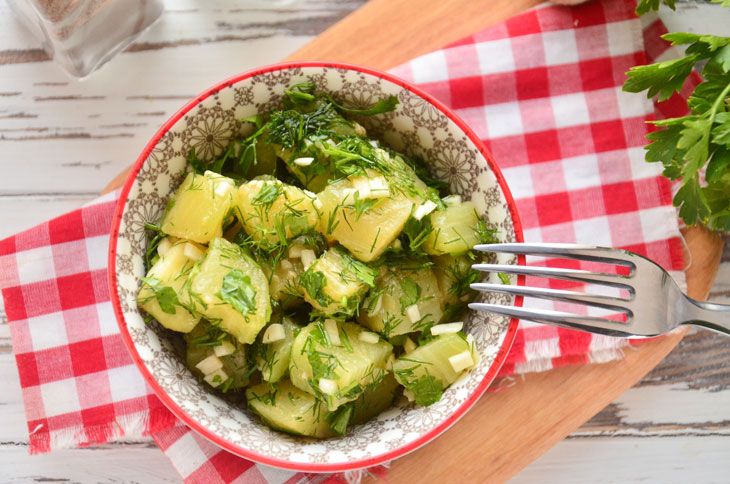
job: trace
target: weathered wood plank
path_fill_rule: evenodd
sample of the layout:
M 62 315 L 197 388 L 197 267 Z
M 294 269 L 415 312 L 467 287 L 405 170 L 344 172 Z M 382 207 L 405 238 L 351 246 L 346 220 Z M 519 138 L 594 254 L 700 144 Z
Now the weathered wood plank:
M 728 35 L 728 25 L 730 22 L 730 10 L 716 7 L 720 6 L 708 4 L 709 0 L 679 0 L 676 4 L 676 10 L 672 11 L 671 9 L 664 7 L 659 11 L 660 17 L 670 32 L 688 32 L 724 36 Z
M 75 209 L 87 202 L 96 198 L 97 193 L 81 193 L 72 195 L 60 194 L 51 194 L 0 196 L 0 213 L 2 213 L 2 222 L 0 226 L 0 239 L 7 237 L 46 221 L 54 217 Z M 28 186 L 29 190 L 34 188 Z
M 571 434 L 570 438 L 605 436 L 617 437 L 621 436 L 640 437 L 692 435 L 699 436 L 719 435 L 730 436 L 730 418 L 725 410 L 730 407 L 730 369 L 727 364 L 730 359 L 730 348 L 727 337 L 703 329 L 687 336 L 656 368 L 632 388 Z
M 79 449 L 58 451 L 52 454 L 30 456 L 26 448 L 22 446 L 0 445 L 0 480 L 7 484 L 48 483 L 57 482 L 72 484 L 96 483 L 101 484 L 163 484 L 180 483 L 181 479 L 168 460 L 152 441 L 140 444 L 101 446 Z
M 531 484 L 545 482 L 567 484 L 604 483 L 636 484 L 651 483 L 673 484 L 688 483 L 716 484 L 725 483 L 730 472 L 730 461 L 727 457 L 729 441 L 727 437 L 682 437 L 669 438 L 659 437 L 637 438 L 622 438 L 570 439 L 563 441 L 534 462 L 511 480 L 510 484 Z

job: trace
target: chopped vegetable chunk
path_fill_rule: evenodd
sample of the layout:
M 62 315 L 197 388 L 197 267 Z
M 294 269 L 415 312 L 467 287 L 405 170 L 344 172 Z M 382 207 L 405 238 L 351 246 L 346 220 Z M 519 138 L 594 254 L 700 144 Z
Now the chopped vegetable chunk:
M 326 407 L 312 395 L 297 388 L 288 379 L 275 384 L 260 384 L 249 388 L 246 392 L 248 407 L 257 414 L 272 428 L 295 435 L 323 438 L 335 435 L 325 417 L 328 413 Z
M 338 323 L 337 328 L 341 344 L 337 345 L 332 342 L 323 322 L 319 321 L 310 324 L 299 332 L 292 347 L 290 370 L 290 378 L 295 386 L 322 399 L 331 411 L 343 404 L 357 399 L 366 387 L 379 384 L 387 372 L 386 364 L 392 352 L 392 345 L 382 340 L 374 344 L 361 341 L 359 335 L 366 330 L 355 323 Z
M 373 178 L 353 177 L 333 183 L 317 196 L 322 204 L 322 215 L 318 229 L 329 241 L 337 241 L 349 250 L 359 260 L 369 262 L 380 256 L 390 243 L 398 237 L 411 213 L 413 203 L 402 194 L 391 195 L 386 180 L 382 176 Z
M 234 180 L 207 170 L 203 175 L 189 173 L 170 201 L 161 223 L 161 228 L 164 233 L 203 244 L 207 244 L 214 238 L 221 236 L 224 223 L 234 205 L 236 193 Z
M 375 284 L 376 271 L 365 264 L 355 259 L 342 250 L 337 248 L 326 250 L 321 257 L 314 261 L 300 277 L 300 284 L 303 290 L 305 300 L 315 308 L 327 314 L 334 314 L 338 313 L 351 314 L 356 310 L 364 293 Z
M 365 326 L 388 337 L 423 331 L 440 321 L 443 313 L 441 296 L 436 276 L 431 268 L 405 267 L 390 267 L 383 266 L 375 284 L 375 289 L 371 290 L 359 312 L 358 321 Z
M 148 272 L 139 291 L 137 302 L 142 308 L 164 326 L 169 329 L 185 333 L 191 331 L 199 321 L 200 317 L 191 313 L 181 302 L 182 298 L 181 291 L 194 265 L 194 261 L 186 253 L 188 245 L 201 253 L 204 249 L 196 244 L 183 241 L 179 241 L 164 250 L 161 256 Z
M 200 315 L 235 337 L 239 343 L 252 344 L 258 333 L 265 325 L 269 319 L 271 311 L 267 279 L 258 264 L 238 246 L 218 237 L 212 241 L 204 258 L 192 271 L 187 286 L 188 292 L 188 303 L 195 313 Z
M 245 230 L 254 241 L 270 245 L 280 244 L 291 238 L 306 232 L 318 224 L 318 215 L 312 201 L 316 198 L 313 193 L 308 194 L 296 187 L 285 184 L 275 179 L 255 179 L 239 187 L 238 196 L 237 215 Z
M 478 359 L 474 345 L 468 341 L 466 336 L 462 333 L 448 333 L 437 336 L 425 344 L 400 357 L 392 367 L 396 378 L 413 396 L 417 404 L 424 406 L 430 405 L 439 400 L 444 389 L 455 381 L 462 374 L 464 370 L 475 365 Z M 471 358 L 470 363 L 464 364 L 467 355 Z
M 447 254 L 460 254 L 468 251 L 481 242 L 478 231 L 479 219 L 475 206 L 472 202 L 462 202 L 451 205 L 447 205 L 445 209 L 432 212 L 429 216 L 432 229 L 424 245 L 424 249 L 430 254 L 436 255 Z

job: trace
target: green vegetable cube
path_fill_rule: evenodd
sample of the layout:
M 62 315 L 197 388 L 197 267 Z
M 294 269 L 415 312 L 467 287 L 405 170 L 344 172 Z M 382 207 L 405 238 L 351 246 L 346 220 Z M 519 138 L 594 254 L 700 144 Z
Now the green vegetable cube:
M 318 215 L 313 203 L 315 199 L 314 194 L 308 194 L 299 188 L 285 184 L 273 178 L 253 180 L 239 187 L 237 208 L 236 213 L 246 232 L 252 237 L 254 241 L 261 242 L 265 245 L 275 245 L 280 244 L 291 238 L 308 231 L 318 224 Z
M 455 256 L 447 255 L 441 255 L 433 258 L 436 265 L 434 269 L 444 304 L 444 316 L 441 321 L 452 321 L 458 319 L 458 315 L 465 309 L 467 304 L 475 299 L 477 293 L 470 288 L 470 284 L 478 282 L 481 278 L 481 273 L 470 267 L 479 260 L 472 260 L 466 255 Z
M 257 339 L 256 354 L 256 362 L 264 380 L 271 383 L 277 382 L 288 375 L 290 361 L 291 349 L 294 339 L 294 333 L 299 330 L 299 326 L 288 317 L 276 318 L 276 324 L 280 324 L 283 326 L 285 335 L 284 339 L 269 343 L 264 343 Z
M 386 338 L 427 329 L 441 320 L 443 309 L 442 297 L 434 271 L 428 267 L 420 269 L 416 267 L 398 267 L 390 268 L 383 266 L 376 281 L 376 285 L 364 302 L 358 316 L 358 321 L 363 325 L 375 331 L 382 333 Z
M 382 339 L 375 343 L 360 341 L 360 334 L 367 330 L 354 323 L 341 323 L 328 320 L 332 323 L 319 321 L 310 324 L 299 332 L 292 345 L 290 368 L 290 379 L 295 386 L 324 400 L 331 411 L 343 404 L 357 399 L 366 387 L 380 383 L 387 372 L 386 367 L 387 362 L 392 353 L 393 346 Z
M 312 395 L 297 388 L 288 379 L 275 384 L 263 383 L 246 389 L 246 397 L 249 410 L 258 415 L 266 424 L 275 429 L 289 434 L 321 438 L 330 437 L 335 435 L 326 419 L 328 413 L 324 405 Z
M 249 179 L 252 179 L 258 176 L 275 174 L 278 158 L 276 154 L 274 146 L 265 142 L 267 131 L 265 129 L 261 136 L 253 139 L 246 145 L 242 148 L 245 152 L 242 154 L 243 164 L 249 168 L 242 171 L 242 175 Z M 242 156 L 239 151 L 238 156 Z
M 352 315 L 357 308 L 362 297 L 375 282 L 376 270 L 353 258 L 343 250 L 338 248 L 333 248 L 324 252 L 322 256 L 314 261 L 305 272 L 300 275 L 300 285 L 303 290 L 305 300 L 315 308 L 328 314 L 344 313 Z
M 189 173 L 170 201 L 161 223 L 162 231 L 167 234 L 205 244 L 214 238 L 222 236 L 222 228 L 232 209 L 236 192 L 233 180 L 213 172 L 208 171 L 203 175 Z
M 195 312 L 235 337 L 240 343 L 251 344 L 270 318 L 271 312 L 271 305 L 269 297 L 268 280 L 257 263 L 238 246 L 220 238 L 214 238 L 203 260 L 194 268 L 186 285 L 188 302 Z
M 181 291 L 195 263 L 186 254 L 186 245 L 192 245 L 194 250 L 203 253 L 206 249 L 196 244 L 182 240 L 175 243 L 161 256 L 148 272 L 138 293 L 137 304 L 165 327 L 175 331 L 186 333 L 192 330 L 200 319 L 199 315 L 194 315 L 181 304 Z
M 306 140 L 311 143 L 310 148 L 303 151 L 291 149 L 285 149 L 279 146 L 275 147 L 275 154 L 284 161 L 288 170 L 309 190 L 316 192 L 323 190 L 327 186 L 331 173 L 332 167 L 329 159 L 325 155 L 321 153 L 318 147 L 324 147 L 323 142 L 319 137 L 314 137 L 315 141 Z M 313 158 L 312 162 L 306 166 L 299 165 L 294 161 L 303 158 Z
M 469 354 L 473 367 L 478 361 L 478 356 L 474 344 L 469 342 L 463 333 L 449 333 L 437 336 L 425 344 L 402 356 L 396 360 L 393 369 L 396 378 L 412 395 L 418 405 L 427 406 L 440 400 L 443 390 L 453 383 L 467 368 L 456 371 L 450 359 L 465 352 Z
M 354 410 L 352 417 L 352 424 L 358 424 L 366 422 L 381 413 L 392 405 L 398 385 L 397 381 L 392 373 L 387 373 L 380 384 L 366 387 L 361 396 L 356 401 L 352 403 Z
M 232 346 L 232 353 L 222 355 L 218 357 L 222 363 L 222 370 L 228 376 L 227 380 L 216 383 L 215 387 L 225 391 L 234 391 L 242 389 L 249 384 L 250 370 L 245 346 L 237 343 L 226 333 L 222 331 L 217 327 L 202 320 L 193 330 L 185 335 L 186 347 L 186 364 L 193 373 L 200 378 L 206 376 L 195 366 L 205 359 L 216 354 L 216 350 Z
M 321 203 L 321 216 L 318 230 L 330 241 L 337 241 L 361 261 L 368 262 L 380 256 L 389 245 L 399 235 L 410 215 L 414 203 L 401 193 L 390 194 L 390 189 L 382 176 L 374 174 L 372 178 L 360 177 L 351 177 L 331 184 L 317 195 Z
M 480 220 L 475 207 L 471 201 L 449 204 L 445 209 L 435 211 L 429 215 L 432 229 L 427 239 L 423 245 L 425 251 L 432 255 L 451 254 L 460 254 L 468 251 L 481 242 L 481 238 L 479 232 Z
M 331 430 L 338 435 L 344 435 L 351 424 L 354 425 L 361 424 L 366 422 L 391 406 L 396 393 L 399 386 L 392 373 L 387 373 L 379 384 L 367 386 L 358 399 L 340 406 L 333 412 L 328 413 L 325 418 L 329 423 Z
M 272 271 L 270 266 L 264 265 L 261 266 L 269 280 L 269 290 L 271 298 L 281 304 L 281 307 L 287 309 L 292 308 L 303 302 L 301 292 L 298 283 L 299 276 L 303 271 L 301 262 L 297 259 L 292 259 L 284 258 L 278 262 Z

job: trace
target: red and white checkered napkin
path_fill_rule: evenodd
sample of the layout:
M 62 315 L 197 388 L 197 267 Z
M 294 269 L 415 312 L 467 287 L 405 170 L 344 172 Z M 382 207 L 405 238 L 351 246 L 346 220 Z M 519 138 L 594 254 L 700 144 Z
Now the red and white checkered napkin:
M 110 194 L 87 206 L 0 242 L 0 284 L 16 357 L 28 424 L 31 453 L 46 452 L 57 448 L 102 443 L 121 435 L 139 435 L 170 427 L 176 420 L 154 395 L 134 365 L 121 338 L 109 297 L 106 266 L 109 234 L 117 194 Z
M 660 21 L 634 18 L 632 0 L 608 0 L 571 8 L 548 6 L 530 11 L 393 70 L 427 90 L 452 107 L 483 138 L 501 166 L 517 202 L 527 241 L 571 242 L 620 247 L 645 254 L 681 277 L 682 251 L 669 182 L 659 177 L 660 167 L 642 161 L 648 119 L 681 114 L 685 108 L 679 97 L 657 108 L 641 96 L 620 91 L 627 68 L 668 55 L 666 46 L 657 36 L 665 31 Z M 32 454 L 57 448 L 98 443 L 123 435 L 152 434 L 187 483 L 278 483 L 332 481 L 337 478 L 281 471 L 243 460 L 211 444 L 180 423 L 160 404 L 135 368 L 122 343 L 109 299 L 106 271 L 108 237 L 115 200 L 114 193 L 76 211 L 0 242 L 0 285 L 11 330 L 25 404 Z M 622 341 L 522 322 L 503 374 L 542 370 L 561 365 L 620 358 Z M 469 177 L 454 167 L 449 177 Z M 555 261 L 537 261 L 541 264 L 555 265 Z

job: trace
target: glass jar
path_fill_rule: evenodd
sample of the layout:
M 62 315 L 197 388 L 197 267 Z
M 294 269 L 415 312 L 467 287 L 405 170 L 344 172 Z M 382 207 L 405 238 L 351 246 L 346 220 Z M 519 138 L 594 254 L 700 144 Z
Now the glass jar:
M 163 12 L 163 0 L 8 0 L 10 7 L 36 37 L 42 40 L 44 50 L 70 75 L 77 78 L 86 77 L 126 47 L 141 33 L 155 22 Z

